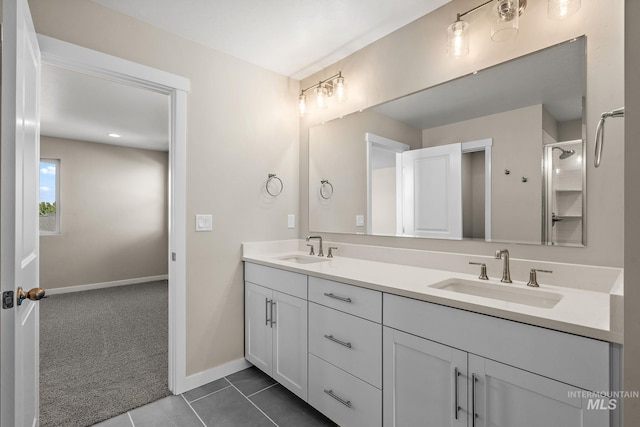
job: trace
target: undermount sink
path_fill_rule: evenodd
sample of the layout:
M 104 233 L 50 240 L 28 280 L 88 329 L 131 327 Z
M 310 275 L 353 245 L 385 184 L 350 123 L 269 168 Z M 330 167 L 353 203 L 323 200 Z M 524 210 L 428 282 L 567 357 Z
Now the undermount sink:
M 328 259 L 326 258 L 310 256 L 298 255 L 288 255 L 290 256 L 278 257 L 279 260 L 302 264 L 309 264 L 327 261 Z
M 518 285 L 500 285 L 489 283 L 484 283 L 453 278 L 429 286 L 432 288 L 440 289 L 458 293 L 476 296 L 542 308 L 554 308 L 564 295 L 535 289 L 527 289 L 516 287 Z

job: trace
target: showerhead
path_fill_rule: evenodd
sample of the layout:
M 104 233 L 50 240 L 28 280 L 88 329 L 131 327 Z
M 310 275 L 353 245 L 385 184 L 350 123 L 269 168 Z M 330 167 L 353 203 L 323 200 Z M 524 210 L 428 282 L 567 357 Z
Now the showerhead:
M 561 151 L 561 153 L 559 157 L 559 159 L 565 159 L 575 154 L 575 150 L 571 149 L 572 150 L 565 150 L 560 147 L 553 147 L 553 149 L 557 149 Z

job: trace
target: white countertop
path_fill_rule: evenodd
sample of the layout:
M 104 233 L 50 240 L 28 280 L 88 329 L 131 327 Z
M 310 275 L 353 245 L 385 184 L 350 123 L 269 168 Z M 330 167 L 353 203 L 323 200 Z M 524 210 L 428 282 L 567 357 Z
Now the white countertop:
M 612 320 L 610 293 L 566 287 L 540 284 L 540 288 L 528 288 L 525 282 L 514 280 L 512 284 L 505 284 L 495 279 L 479 281 L 477 275 L 369 260 L 336 256 L 321 262 L 305 264 L 279 259 L 288 256 L 304 256 L 308 254 L 297 251 L 281 251 L 282 247 L 275 252 L 253 251 L 245 250 L 242 259 L 245 261 L 376 290 L 392 294 L 421 300 L 556 330 L 614 343 L 623 343 L 623 333 L 620 326 Z M 545 291 L 561 294 L 563 298 L 552 308 L 543 308 L 460 293 L 429 287 L 434 284 L 452 278 L 463 279 L 513 288 L 519 288 Z M 539 276 L 539 282 L 545 281 Z

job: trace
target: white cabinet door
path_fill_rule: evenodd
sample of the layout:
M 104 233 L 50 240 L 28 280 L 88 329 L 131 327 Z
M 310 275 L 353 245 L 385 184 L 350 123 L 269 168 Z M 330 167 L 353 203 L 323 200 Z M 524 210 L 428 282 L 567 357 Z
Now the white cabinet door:
M 402 188 L 403 234 L 413 236 L 452 239 L 462 239 L 462 174 L 461 161 L 462 157 L 461 144 L 457 143 L 442 146 L 406 151 L 402 153 Z
M 582 395 L 582 390 L 560 382 L 470 354 L 469 359 L 469 373 L 470 377 L 469 396 L 471 407 L 469 425 L 475 427 L 595 427 L 604 427 L 609 426 L 608 402 L 603 405 L 597 404 Z
M 307 401 L 307 301 L 302 299 L 278 292 L 273 291 L 273 366 L 272 377 L 284 386 L 304 400 Z
M 433 426 L 442 427 L 467 425 L 467 353 L 424 339 L 386 327 L 384 327 L 383 336 L 383 401 L 384 427 L 408 427 Z
M 272 295 L 272 290 L 249 282 L 245 282 L 245 356 L 247 360 L 271 376 L 273 351 L 272 344 L 272 328 L 270 324 L 270 320 Z

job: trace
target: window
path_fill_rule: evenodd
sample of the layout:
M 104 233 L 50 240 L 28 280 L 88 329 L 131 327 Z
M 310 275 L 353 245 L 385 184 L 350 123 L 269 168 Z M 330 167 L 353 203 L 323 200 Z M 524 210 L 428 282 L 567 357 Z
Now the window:
M 39 177 L 40 181 L 39 194 L 39 224 L 40 234 L 60 234 L 59 172 L 60 161 L 56 159 L 41 159 Z

